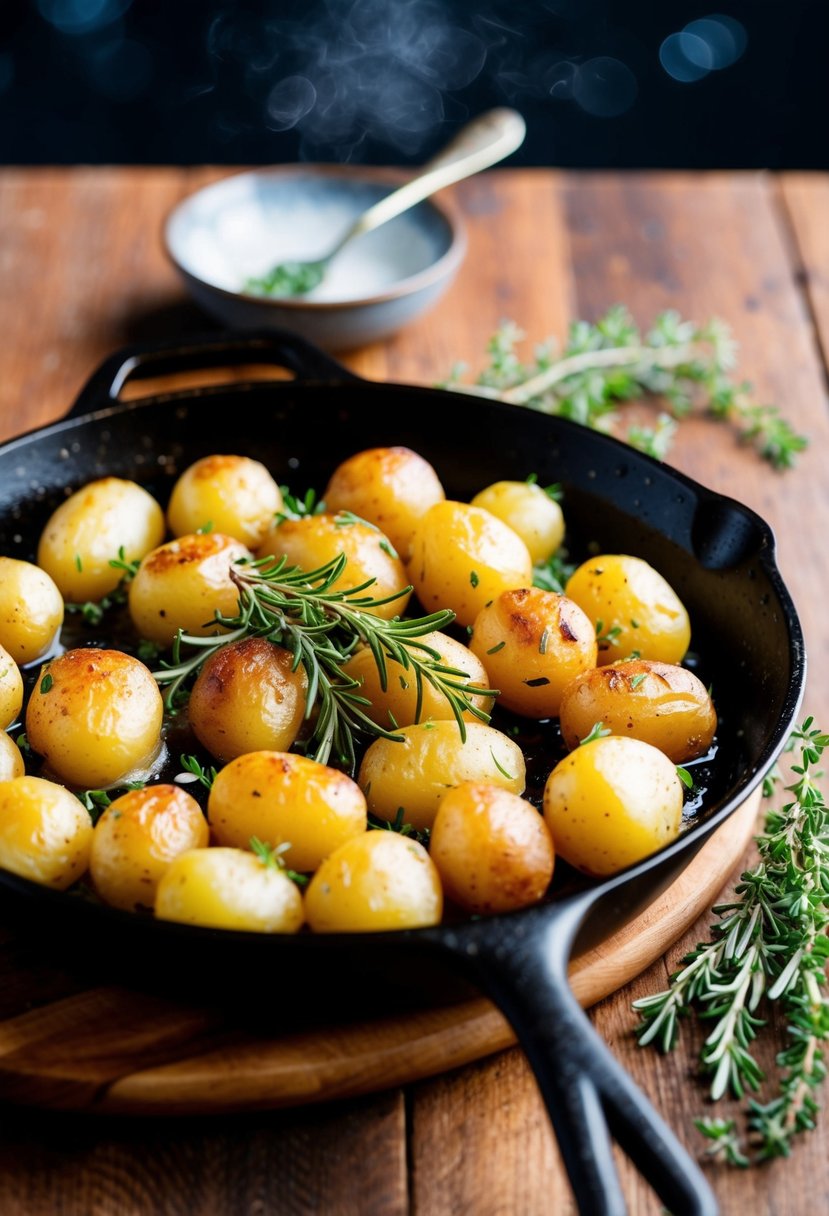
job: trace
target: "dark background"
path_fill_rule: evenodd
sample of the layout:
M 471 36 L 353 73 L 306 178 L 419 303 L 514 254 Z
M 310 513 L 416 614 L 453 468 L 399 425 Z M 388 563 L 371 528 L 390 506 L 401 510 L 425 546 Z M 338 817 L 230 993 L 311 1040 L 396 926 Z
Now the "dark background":
M 514 104 L 528 120 L 528 138 L 514 163 L 570 166 L 829 167 L 826 121 L 829 116 L 829 0 L 664 0 L 660 3 L 612 0 L 298 0 L 0 0 L 0 162 L 5 163 L 267 163 L 301 159 L 381 163 L 421 161 L 471 115 L 494 105 Z

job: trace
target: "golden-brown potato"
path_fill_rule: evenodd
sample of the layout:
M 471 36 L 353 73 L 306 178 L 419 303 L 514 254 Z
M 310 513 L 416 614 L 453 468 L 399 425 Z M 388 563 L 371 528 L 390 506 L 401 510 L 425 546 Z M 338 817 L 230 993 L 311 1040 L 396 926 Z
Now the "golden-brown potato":
M 25 774 L 25 766 L 23 757 L 15 741 L 3 730 L 0 734 L 0 781 L 7 781 Z
M 365 832 L 367 825 L 365 798 L 356 783 L 343 773 L 302 756 L 274 751 L 260 751 L 239 756 L 220 771 L 211 789 L 208 802 L 208 818 L 216 841 L 222 845 L 247 848 L 253 836 L 274 847 L 290 842 L 283 855 L 286 864 L 297 871 L 306 872 L 316 869 L 331 852 L 347 839 Z
M 547 781 L 544 794 L 544 817 L 552 834 L 556 854 L 581 871 L 596 876 L 607 876 L 646 857 L 677 837 L 682 818 L 683 790 L 674 765 L 659 749 L 638 740 L 624 737 L 606 736 L 581 745 L 556 766 Z
M 226 646 L 207 658 L 192 689 L 188 704 L 188 718 L 195 735 L 213 756 L 224 763 L 247 752 L 268 750 L 288 751 L 297 737 L 305 715 L 307 678 L 304 668 L 293 669 L 293 654 L 263 638 L 249 638 Z
M 108 477 L 90 483 L 77 491 L 58 507 L 48 521 L 39 541 L 37 562 L 52 578 L 66 601 L 98 601 L 117 587 L 125 571 L 111 565 L 123 549 L 123 560 L 131 562 L 142 558 L 162 541 L 165 533 L 164 517 L 160 506 L 148 492 L 134 482 L 113 477 Z
M 469 647 L 485 664 L 495 687 L 499 689 L 498 703 L 524 716 L 540 719 L 557 715 L 563 690 L 576 675 L 595 666 L 597 651 L 594 626 L 582 610 L 565 596 L 536 588 L 525 588 L 503 593 L 477 614 Z
M 346 554 L 347 565 L 330 590 L 345 591 L 374 580 L 361 595 L 369 599 L 380 600 L 395 596 L 390 602 L 368 611 L 387 620 L 404 613 L 409 599 L 409 585 L 403 565 L 387 538 L 375 527 L 354 518 L 347 513 L 324 514 L 280 521 L 269 531 L 259 549 L 259 556 L 286 557 L 289 563 L 309 572 L 324 565 L 341 554 Z
M 94 829 L 89 867 L 95 890 L 106 903 L 128 910 L 153 907 L 158 884 L 174 859 L 188 850 L 208 847 L 209 829 L 200 807 L 193 797 L 176 785 L 158 784 L 130 791 L 117 798 L 104 811 Z
M 17 665 L 9 653 L 0 645 L 0 729 L 4 730 L 16 720 L 22 707 L 23 697 L 23 682 L 21 674 Z
M 416 594 L 428 612 L 446 608 L 453 610 L 460 624 L 471 625 L 480 609 L 503 591 L 532 585 L 532 562 L 527 547 L 514 531 L 489 512 L 471 505 L 447 500 L 431 507 L 417 524 L 411 543 L 411 556 L 408 569 Z
M 423 846 L 409 838 L 384 829 L 365 833 L 344 843 L 322 864 L 309 885 L 305 899 L 306 917 L 311 928 L 318 932 L 366 932 L 421 927 L 438 924 L 442 914 L 442 890 L 437 870 Z
M 462 740 L 457 723 L 444 720 L 406 727 L 401 730 L 402 742 L 378 737 L 366 750 L 359 772 L 359 784 L 365 792 L 369 810 L 382 819 L 393 822 L 402 806 L 404 821 L 419 829 L 431 826 L 441 799 L 448 790 L 466 781 L 493 783 L 518 794 L 524 791 L 526 774 L 523 755 L 518 745 L 498 730 L 479 722 L 466 723 L 466 741 Z
M 387 686 L 385 690 L 381 687 L 380 673 L 369 647 L 359 648 L 343 668 L 347 675 L 361 682 L 360 693 L 371 701 L 371 705 L 361 707 L 368 717 L 386 729 L 401 727 L 431 720 L 453 719 L 452 709 L 445 696 L 424 679 L 420 714 L 417 718 L 417 690 L 414 674 L 393 660 L 386 658 Z M 464 673 L 464 683 L 477 687 L 489 687 L 487 673 L 482 663 L 467 647 L 443 633 L 435 631 L 419 639 L 439 653 L 441 664 Z M 470 694 L 470 704 L 488 714 L 494 698 Z M 464 715 L 467 720 L 478 720 L 467 710 Z M 422 652 L 412 645 L 413 653 L 422 656 Z
M 472 505 L 484 508 L 510 526 L 526 544 L 534 563 L 546 562 L 563 542 L 565 527 L 563 513 L 558 503 L 539 485 L 531 482 L 499 481 L 489 486 L 473 497 Z
M 357 453 L 340 464 L 332 475 L 323 497 L 328 510 L 332 512 L 349 511 L 379 527 L 405 561 L 416 523 L 431 506 L 445 498 L 445 493 L 434 469 L 424 458 L 408 448 L 397 446 L 371 449 Z
M 20 776 L 10 780 L 0 781 L 0 867 L 38 883 L 62 890 L 72 885 L 87 870 L 93 831 L 89 814 L 78 799 L 64 787 L 36 777 Z
M 209 636 L 223 631 L 215 622 L 215 613 L 233 617 L 238 612 L 239 592 L 231 578 L 232 564 L 240 558 L 251 558 L 251 553 L 239 541 L 216 532 L 178 538 L 155 549 L 145 557 L 129 588 L 129 611 L 135 627 L 141 636 L 163 646 L 172 644 L 179 629 L 197 636 Z
M 690 623 L 686 609 L 666 580 L 644 560 L 628 555 L 600 555 L 582 564 L 566 583 L 565 594 L 578 604 L 594 623 L 599 641 L 598 662 L 603 664 L 630 657 L 638 657 L 672 663 L 680 663 L 690 644 Z
M 69 785 L 85 788 L 108 787 L 149 766 L 159 750 L 163 708 L 161 695 L 150 671 L 138 660 L 117 650 L 86 648 L 70 650 L 44 666 L 31 694 L 26 713 L 26 732 L 29 743 L 44 759 L 52 773 Z
M 64 616 L 64 604 L 59 590 L 48 574 L 31 563 L 0 556 L 0 644 L 16 663 L 22 666 L 41 658 L 50 650 L 62 625 Z
M 552 838 L 543 818 L 531 803 L 500 787 L 490 784 L 467 782 L 450 791 L 442 798 L 433 824 L 430 842 L 430 854 L 439 872 L 445 895 L 467 911 L 480 914 L 510 911 L 540 901 L 553 878 L 554 858 Z
M 236 455 L 212 455 L 197 461 L 184 471 L 175 483 L 168 507 L 168 519 L 171 532 L 177 537 L 195 533 L 207 528 L 232 537 L 253 550 L 261 543 L 282 506 L 282 496 L 278 486 L 264 465 L 250 458 Z
M 560 710 L 560 725 L 565 744 L 572 751 L 598 721 L 614 735 L 627 736 L 651 743 L 678 765 L 704 754 L 711 745 L 717 724 L 717 716 L 709 693 L 693 673 L 679 666 L 648 660 L 631 660 L 597 668 L 574 679 L 563 692 Z
M 155 906 L 156 916 L 161 919 L 206 927 L 269 933 L 296 933 L 304 922 L 302 898 L 294 882 L 278 868 L 266 864 L 253 854 L 239 849 L 213 847 L 192 850 L 177 857 L 170 865 L 158 885 Z

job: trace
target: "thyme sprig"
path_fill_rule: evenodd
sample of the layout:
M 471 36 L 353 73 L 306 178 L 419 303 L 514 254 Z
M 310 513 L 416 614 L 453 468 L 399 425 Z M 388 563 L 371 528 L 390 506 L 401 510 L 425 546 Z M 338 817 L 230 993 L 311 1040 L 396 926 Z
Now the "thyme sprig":
M 112 608 L 127 603 L 129 585 L 137 572 L 140 564 L 139 560 L 128 561 L 126 557 L 125 549 L 122 545 L 118 551 L 118 558 L 108 560 L 109 566 L 122 572 L 121 577 L 115 589 L 97 601 L 75 602 L 65 602 L 65 608 L 69 613 L 80 613 L 86 624 L 94 627 L 100 624 L 106 613 Z M 78 570 L 82 570 L 82 559 L 76 554 L 75 563 Z
M 679 1020 L 693 1010 L 714 1024 L 701 1050 L 701 1072 L 711 1078 L 710 1095 L 714 1101 L 729 1092 L 739 1098 L 760 1088 L 765 1076 L 753 1054 L 752 1044 L 765 1022 L 763 1015 L 772 1003 L 778 1003 L 786 1027 L 787 1045 L 776 1057 L 780 1074 L 775 1095 L 765 1103 L 752 1098 L 747 1103 L 748 1138 L 756 1161 L 789 1154 L 794 1136 L 814 1127 L 819 1104 L 814 1092 L 826 1074 L 822 1045 L 829 1037 L 829 1001 L 826 970 L 829 949 L 829 809 L 816 782 L 822 774 L 815 771 L 829 740 L 808 718 L 793 734 L 800 762 L 791 764 L 795 781 L 785 789 L 794 797 L 780 809 L 768 812 L 762 834 L 756 837 L 761 861 L 741 877 L 734 900 L 713 909 L 720 919 L 712 928 L 712 941 L 700 944 L 686 957 L 667 990 L 634 1003 L 642 1018 L 638 1031 L 640 1045 L 655 1044 L 667 1052 L 679 1041 Z M 710 1151 L 735 1165 L 750 1161 L 734 1120 L 700 1119 L 696 1127 L 712 1142 Z
M 560 350 L 552 339 L 535 348 L 533 360 L 523 363 L 516 350 L 524 335 L 513 322 L 504 322 L 487 346 L 489 362 L 472 384 L 462 382 L 466 368 L 458 364 L 442 387 L 501 400 L 566 417 L 596 430 L 609 431 L 618 421 L 617 406 L 637 398 L 654 395 L 665 401 L 669 412 L 660 414 L 653 428 L 634 423 L 620 434 L 633 446 L 659 459 L 665 459 L 677 428 L 677 421 L 697 407 L 735 427 L 743 441 L 753 444 L 761 456 L 778 469 L 791 467 L 797 454 L 807 446 L 807 438 L 796 433 L 775 407 L 754 401 L 749 383 L 735 378 L 736 344 L 728 327 L 718 318 L 701 325 L 683 319 L 673 310 L 658 315 L 651 329 L 642 334 L 626 308 L 617 304 L 594 324 L 580 320 L 571 324 L 566 344 Z
M 169 687 L 165 699 L 168 708 L 175 709 L 180 692 L 211 655 L 230 643 L 258 636 L 282 645 L 294 655 L 294 670 L 302 666 L 307 674 L 306 719 L 315 718 L 309 753 L 324 763 L 331 755 L 351 769 L 355 764 L 355 740 L 361 736 L 379 736 L 400 741 L 402 736 L 375 723 L 364 711 L 369 702 L 361 693 L 361 682 L 348 676 L 342 668 L 361 642 L 370 648 L 384 689 L 388 679 L 387 659 L 399 663 L 415 682 L 416 698 L 415 720 L 419 720 L 425 682 L 447 700 L 463 740 L 466 736 L 465 711 L 486 722 L 489 716 L 472 704 L 472 696 L 496 697 L 496 691 L 467 684 L 467 674 L 444 663 L 438 651 L 422 640 L 429 633 L 446 627 L 455 617 L 448 609 L 419 618 L 386 620 L 371 610 L 406 596 L 409 589 L 378 600 L 368 593 L 374 579 L 348 590 L 334 590 L 348 562 L 342 554 L 310 573 L 271 557 L 235 562 L 230 574 L 239 592 L 239 611 L 234 617 L 215 616 L 216 627 L 228 631 L 203 638 L 180 632 L 173 646 L 172 661 L 153 673 L 158 684 Z M 183 647 L 193 652 L 183 658 Z

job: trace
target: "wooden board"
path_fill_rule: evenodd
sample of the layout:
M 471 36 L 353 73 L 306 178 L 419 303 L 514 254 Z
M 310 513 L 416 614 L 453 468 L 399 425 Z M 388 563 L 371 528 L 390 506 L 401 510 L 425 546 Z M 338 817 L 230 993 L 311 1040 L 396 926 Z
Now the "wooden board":
M 57 1107 L 134 1114 L 201 1114 L 269 1108 L 349 1097 L 404 1084 L 457 1067 L 512 1045 L 516 1039 L 505 1020 L 486 999 L 353 1024 L 336 1024 L 276 1038 L 245 1033 L 211 1011 L 115 987 L 85 990 L 50 1001 L 0 1023 L 0 1099 Z M 629 981 L 665 951 L 713 899 L 743 853 L 756 818 L 759 790 L 723 825 L 672 886 L 635 920 L 571 963 L 571 981 L 581 1004 L 588 1007 Z M 18 965 L 12 978 L 25 987 L 25 976 Z

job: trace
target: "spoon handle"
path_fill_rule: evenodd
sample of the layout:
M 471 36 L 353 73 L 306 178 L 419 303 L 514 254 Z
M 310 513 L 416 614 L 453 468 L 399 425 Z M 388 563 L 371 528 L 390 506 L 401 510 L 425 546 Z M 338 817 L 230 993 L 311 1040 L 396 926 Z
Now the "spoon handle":
M 523 141 L 526 129 L 524 119 L 517 111 L 504 107 L 488 111 L 465 126 L 447 146 L 430 161 L 418 175 L 367 210 L 346 233 L 331 255 L 354 237 L 375 229 L 440 189 L 478 172 L 500 161 L 517 149 Z

